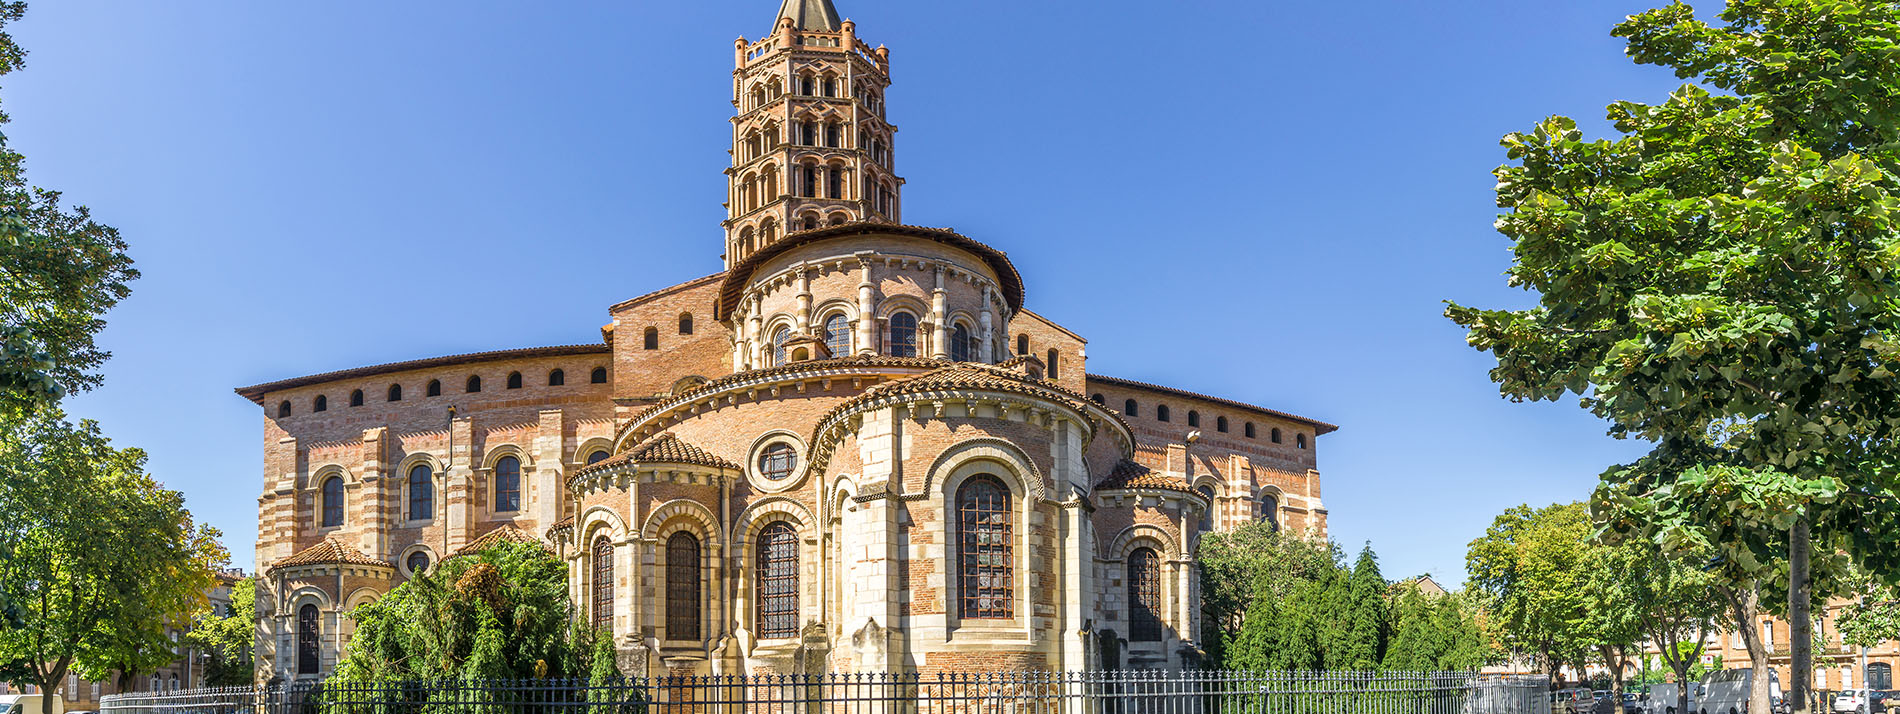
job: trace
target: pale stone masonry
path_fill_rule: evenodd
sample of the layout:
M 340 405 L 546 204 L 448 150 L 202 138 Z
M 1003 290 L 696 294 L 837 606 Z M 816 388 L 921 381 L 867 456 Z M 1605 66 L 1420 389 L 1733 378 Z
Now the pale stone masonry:
M 568 562 L 576 617 L 610 631 L 629 674 L 1183 667 L 1201 657 L 1195 544 L 1202 533 L 1263 520 L 1318 538 L 1327 532 L 1316 458 L 1317 438 L 1336 428 L 1320 421 L 1207 395 L 1088 372 L 1086 339 L 1025 307 L 1023 278 L 1003 252 L 947 230 L 904 225 L 883 91 L 889 86 L 890 51 L 863 43 L 827 0 L 786 0 L 769 35 L 735 44 L 733 157 L 723 271 L 612 305 L 598 344 L 490 352 L 359 368 L 238 389 L 264 410 L 264 481 L 259 503 L 259 678 L 321 678 L 348 652 L 351 611 L 440 561 L 494 539 L 539 540 Z

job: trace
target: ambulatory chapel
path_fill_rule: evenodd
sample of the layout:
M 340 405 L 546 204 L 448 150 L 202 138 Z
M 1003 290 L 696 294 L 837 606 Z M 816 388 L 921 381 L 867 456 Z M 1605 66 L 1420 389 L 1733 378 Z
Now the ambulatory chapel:
M 629 675 L 1183 667 L 1201 654 L 1195 547 L 1200 534 L 1258 521 L 1323 538 L 1327 527 L 1316 463 L 1317 439 L 1334 425 L 1219 397 L 1089 372 L 1086 339 L 1026 307 L 1024 277 L 1004 253 L 977 238 L 906 222 L 888 90 L 892 53 L 865 42 L 828 0 L 784 0 L 769 34 L 734 42 L 732 143 L 721 271 L 612 304 L 598 338 L 577 345 L 491 351 L 356 368 L 236 389 L 265 412 L 257 552 L 260 680 L 327 677 L 350 646 L 352 610 L 442 561 L 499 541 L 536 542 L 566 561 L 576 616 L 610 634 Z

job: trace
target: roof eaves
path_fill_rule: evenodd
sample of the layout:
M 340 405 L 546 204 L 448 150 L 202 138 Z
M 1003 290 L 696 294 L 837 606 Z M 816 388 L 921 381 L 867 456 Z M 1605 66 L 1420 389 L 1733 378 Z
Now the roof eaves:
M 1120 386 L 1138 388 L 1164 392 L 1185 398 L 1198 399 L 1293 420 L 1312 425 L 1316 428 L 1316 435 L 1323 435 L 1338 430 L 1339 426 L 1306 417 L 1233 400 L 1166 386 L 1134 380 L 1091 373 L 1086 376 L 1087 380 L 1097 380 Z
M 600 344 L 556 346 L 480 352 L 429 358 L 347 369 L 236 388 L 235 393 L 261 405 L 265 394 L 273 392 L 346 379 L 355 379 L 399 372 L 508 359 L 547 357 L 611 353 L 610 345 Z

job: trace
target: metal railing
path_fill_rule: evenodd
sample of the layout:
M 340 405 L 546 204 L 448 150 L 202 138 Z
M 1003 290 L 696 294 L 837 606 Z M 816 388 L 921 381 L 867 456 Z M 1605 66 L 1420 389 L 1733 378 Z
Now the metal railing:
M 110 695 L 101 702 L 102 714 L 1551 714 L 1547 677 L 1450 673 L 1314 673 L 1207 671 L 1110 671 L 1102 672 L 1010 672 L 915 674 L 879 673 L 632 678 L 593 683 L 581 680 L 455 680 L 379 683 L 329 682 L 277 688 L 232 688 Z

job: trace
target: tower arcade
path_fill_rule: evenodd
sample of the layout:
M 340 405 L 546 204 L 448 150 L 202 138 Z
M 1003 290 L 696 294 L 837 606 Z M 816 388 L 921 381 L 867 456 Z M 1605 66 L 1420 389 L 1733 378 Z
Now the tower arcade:
M 727 204 L 725 265 L 729 268 L 788 233 L 859 221 L 900 222 L 902 179 L 894 174 L 894 127 L 886 121 L 884 96 L 889 83 L 889 52 L 883 45 L 874 49 L 856 36 L 854 22 L 841 19 L 831 0 L 784 0 L 771 33 L 755 42 L 742 37 L 735 41 L 733 144 Z

